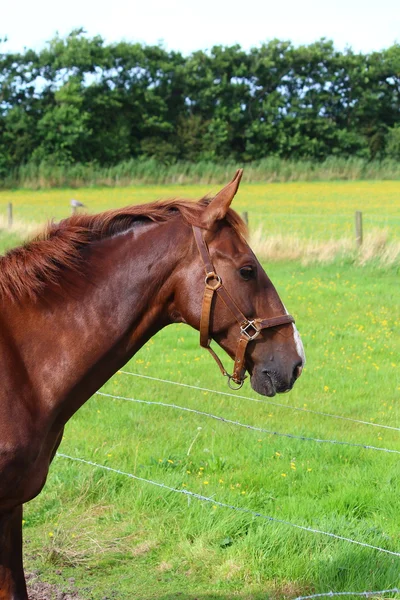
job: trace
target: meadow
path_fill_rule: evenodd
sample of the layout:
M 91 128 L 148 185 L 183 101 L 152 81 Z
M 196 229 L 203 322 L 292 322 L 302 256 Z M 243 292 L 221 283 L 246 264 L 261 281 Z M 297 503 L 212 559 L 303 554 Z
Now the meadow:
M 331 238 L 354 237 L 354 212 L 360 209 L 363 213 L 366 230 L 391 228 L 391 235 L 400 238 L 400 216 L 399 205 L 400 181 L 345 181 L 341 182 L 306 182 L 263 184 L 242 184 L 240 193 L 235 200 L 235 208 L 239 213 L 247 210 L 252 228 L 262 225 L 268 235 L 280 234 L 325 240 Z M 84 203 L 89 211 L 94 212 L 113 207 L 144 203 L 161 198 L 172 197 L 198 198 L 217 191 L 221 186 L 217 184 L 197 185 L 142 185 L 123 188 L 95 188 L 28 190 L 0 190 L 0 214 L 5 215 L 7 203 L 13 202 L 16 221 L 40 224 L 49 219 L 60 219 L 70 215 L 70 200 L 74 198 Z
M 398 264 L 380 266 L 372 260 L 362 266 L 351 256 L 337 256 L 325 263 L 264 259 L 263 264 L 296 321 L 306 348 L 307 366 L 290 394 L 268 399 L 252 393 L 248 381 L 240 392 L 230 392 L 208 353 L 198 347 L 198 333 L 184 326 L 171 326 L 158 334 L 71 419 L 59 452 L 123 472 L 109 471 L 62 457 L 55 458 L 45 490 L 26 506 L 24 521 L 26 570 L 65 589 L 76 584 L 82 599 L 193 600 L 289 598 L 315 593 L 388 589 L 400 585 L 399 480 L 400 385 L 399 370 L 399 303 Z M 251 229 L 262 225 L 266 235 L 296 236 L 307 241 L 352 238 L 353 210 L 360 210 L 395 243 L 399 238 L 399 182 L 345 182 L 337 183 L 252 185 L 242 186 L 234 205 L 239 212 L 248 211 Z M 76 197 L 93 210 L 169 196 L 197 197 L 209 191 L 206 186 L 142 188 L 0 192 L 0 208 L 12 200 L 21 228 L 11 236 L 0 232 L 1 248 L 15 244 L 28 224 L 69 215 L 69 198 Z M 182 491 L 190 491 L 210 498 L 205 501 L 128 477 L 126 473 Z M 193 412 L 178 410 L 177 405 L 256 427 L 258 431 Z M 271 519 L 220 505 L 249 509 Z M 324 532 L 307 531 L 294 525 Z
M 296 260 L 305 264 L 309 262 L 329 262 L 337 258 L 348 258 L 360 264 L 373 261 L 386 265 L 396 264 L 400 257 L 400 224 L 399 205 L 400 181 L 341 181 L 337 182 L 307 182 L 260 184 L 242 184 L 241 193 L 235 201 L 237 212 L 248 212 L 252 245 L 258 255 L 265 260 Z M 6 212 L 8 203 L 12 202 L 14 211 L 14 225 L 12 237 L 8 236 L 10 244 L 15 243 L 19 236 L 34 232 L 47 220 L 65 218 L 71 214 L 70 200 L 74 198 L 84 203 L 88 210 L 93 212 L 124 205 L 142 203 L 165 197 L 178 197 L 197 198 L 216 191 L 221 187 L 215 184 L 199 185 L 177 185 L 151 186 L 141 185 L 124 188 L 100 188 L 24 190 L 0 190 L 0 231 L 7 228 Z M 362 249 L 356 252 L 354 226 L 354 211 L 363 211 L 364 241 Z

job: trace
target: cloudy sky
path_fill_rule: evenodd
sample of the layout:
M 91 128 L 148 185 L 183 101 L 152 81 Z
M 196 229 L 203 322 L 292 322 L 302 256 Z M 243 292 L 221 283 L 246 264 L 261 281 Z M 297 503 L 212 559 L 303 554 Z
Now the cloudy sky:
M 310 43 L 322 37 L 333 39 L 338 49 L 350 46 L 357 51 L 379 50 L 400 41 L 400 0 L 204 0 L 69 0 L 65 2 L 57 2 L 53 0 L 0 0 L 0 38 L 8 37 L 8 42 L 0 46 L 2 50 L 17 51 L 27 47 L 39 49 L 58 31 L 63 37 L 74 28 L 84 27 L 89 35 L 101 34 L 107 41 L 117 41 L 122 39 L 153 44 L 162 42 L 167 49 L 175 49 L 187 54 L 198 49 L 207 49 L 217 44 L 228 45 L 239 43 L 245 50 L 271 38 L 290 39 L 297 45 Z

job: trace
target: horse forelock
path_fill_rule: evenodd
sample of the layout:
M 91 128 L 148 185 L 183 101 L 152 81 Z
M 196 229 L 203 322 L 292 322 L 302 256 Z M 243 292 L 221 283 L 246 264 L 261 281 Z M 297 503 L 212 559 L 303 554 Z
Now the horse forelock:
M 186 224 L 202 227 L 202 215 L 205 208 L 212 198 L 205 197 L 197 202 L 181 199 L 173 199 L 163 200 L 143 205 L 133 205 L 92 215 L 84 214 L 76 214 L 57 223 L 51 221 L 41 234 L 19 247 L 10 250 L 4 256 L 0 256 L 0 299 L 18 300 L 26 297 L 33 299 L 38 297 L 46 286 L 51 285 L 61 287 L 62 274 L 68 270 L 80 273 L 84 267 L 85 263 L 82 250 L 94 242 L 109 238 L 129 230 L 142 218 L 158 223 L 165 222 L 180 215 Z M 236 212 L 229 208 L 225 221 L 242 237 L 246 237 L 247 233 L 246 225 Z

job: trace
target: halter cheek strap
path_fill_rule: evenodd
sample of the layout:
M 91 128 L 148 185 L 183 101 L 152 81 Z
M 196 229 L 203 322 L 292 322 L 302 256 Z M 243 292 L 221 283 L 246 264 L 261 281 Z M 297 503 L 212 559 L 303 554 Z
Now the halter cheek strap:
M 245 355 L 248 343 L 256 339 L 263 329 L 275 327 L 286 324 L 295 322 L 293 317 L 288 314 L 270 318 L 262 319 L 257 318 L 252 320 L 248 319 L 242 312 L 224 287 L 221 278 L 215 271 L 202 231 L 199 227 L 193 226 L 194 237 L 205 268 L 205 285 L 200 322 L 200 345 L 209 351 L 217 363 L 223 375 L 228 377 L 228 385 L 233 389 L 240 389 L 244 382 L 246 369 L 245 364 Z M 234 362 L 234 369 L 232 375 L 228 374 L 219 358 L 210 345 L 212 338 L 210 331 L 211 313 L 215 293 L 219 296 L 240 325 L 240 334 L 238 339 Z M 232 382 L 239 387 L 232 387 Z

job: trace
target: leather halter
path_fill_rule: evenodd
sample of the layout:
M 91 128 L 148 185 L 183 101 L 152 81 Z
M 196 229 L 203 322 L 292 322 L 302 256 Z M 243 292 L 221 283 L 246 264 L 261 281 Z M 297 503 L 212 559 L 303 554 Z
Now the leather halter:
M 233 389 L 241 389 L 245 379 L 245 355 L 248 343 L 256 339 L 263 329 L 271 328 L 296 322 L 290 314 L 264 319 L 247 319 L 224 287 L 220 276 L 215 272 L 206 242 L 203 237 L 202 231 L 198 226 L 193 226 L 194 237 L 205 268 L 205 286 L 200 323 L 200 345 L 209 351 L 217 363 L 223 375 L 228 378 L 228 385 Z M 240 325 L 240 334 L 238 339 L 234 363 L 234 372 L 229 376 L 218 356 L 210 346 L 212 338 L 210 330 L 211 311 L 215 292 L 220 297 Z M 232 382 L 239 387 L 232 387 Z

